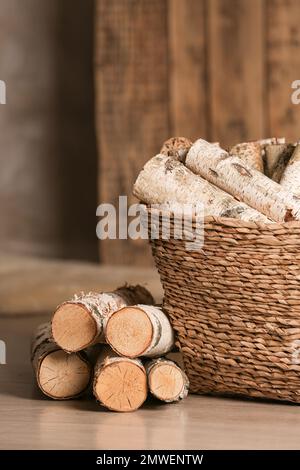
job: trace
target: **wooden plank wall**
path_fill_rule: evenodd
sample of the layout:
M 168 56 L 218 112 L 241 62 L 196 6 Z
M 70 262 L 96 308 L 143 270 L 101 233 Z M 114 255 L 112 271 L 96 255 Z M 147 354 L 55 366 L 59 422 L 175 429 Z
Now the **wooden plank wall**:
M 300 106 L 291 104 L 291 82 L 300 78 L 300 0 L 96 0 L 95 82 L 96 86 L 96 113 L 99 167 L 99 201 L 116 203 L 119 195 L 130 193 L 135 178 L 145 161 L 158 151 L 163 140 L 173 135 L 183 135 L 194 139 L 201 136 L 209 140 L 220 141 L 223 146 L 271 135 L 284 136 L 292 140 L 299 139 Z M 151 260 L 146 243 L 127 240 L 100 241 L 101 262 L 113 263 L 149 264 Z
M 94 129 L 93 57 L 94 0 L 53 0 L 49 1 L 33 0 L 0 1 L 0 79 L 6 81 L 7 101 L 5 105 L 0 104 L 0 212 L 1 216 L 0 231 L 0 250 L 47 257 L 97 260 L 98 243 L 95 234 L 95 208 L 97 196 L 97 186 L 95 176 L 97 164 L 97 153 Z
M 149 155 L 153 155 L 158 150 L 158 146 L 169 134 L 167 44 L 167 2 L 163 0 L 140 1 L 132 0 L 106 0 L 98 2 L 96 32 L 97 44 L 95 62 L 96 71 L 97 99 L 96 113 L 99 144 L 99 175 L 100 201 L 113 203 L 117 208 L 119 195 L 130 195 L 129 202 L 132 202 L 131 193 L 132 185 L 135 177 Z M 144 261 L 145 243 L 128 240 L 108 240 L 101 243 L 101 261 L 109 263 L 122 263 L 129 264 L 138 262 L 148 264 Z

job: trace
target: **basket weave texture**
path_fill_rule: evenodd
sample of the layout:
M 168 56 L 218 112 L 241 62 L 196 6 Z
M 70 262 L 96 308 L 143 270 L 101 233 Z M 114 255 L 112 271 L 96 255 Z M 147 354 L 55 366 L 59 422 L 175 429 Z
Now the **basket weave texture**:
M 178 345 L 183 353 L 185 367 L 190 381 L 190 392 L 237 395 L 300 402 L 300 222 L 267 225 L 222 218 L 206 217 L 204 221 L 204 244 L 201 250 L 193 251 L 187 250 L 186 241 L 172 238 L 151 240 L 152 251 L 164 290 L 164 307 L 177 334 Z M 171 227 L 175 221 L 171 217 Z

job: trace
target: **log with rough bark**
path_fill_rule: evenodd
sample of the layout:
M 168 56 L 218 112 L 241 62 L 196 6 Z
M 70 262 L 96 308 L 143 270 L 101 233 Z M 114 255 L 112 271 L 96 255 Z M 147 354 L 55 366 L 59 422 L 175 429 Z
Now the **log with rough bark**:
M 300 145 L 297 145 L 295 148 L 293 153 L 283 173 L 282 177 L 280 181 L 281 186 L 295 195 L 295 196 L 300 198 Z
M 83 352 L 69 354 L 59 348 L 55 343 L 51 335 L 51 325 L 48 323 L 40 326 L 37 330 L 32 342 L 31 355 L 31 359 L 37 382 L 40 389 L 44 394 L 54 399 L 69 399 L 78 397 L 87 391 L 91 382 L 92 374 L 92 368 L 85 353 Z
M 206 179 L 263 214 L 267 217 L 274 221 L 283 222 L 294 220 L 300 220 L 300 202 L 281 186 L 264 175 L 241 161 L 239 157 L 231 156 L 224 150 L 210 144 L 204 140 L 200 139 L 194 143 L 189 152 L 186 159 L 186 165 L 190 170 Z
M 133 411 L 139 408 L 146 400 L 148 391 L 146 371 L 141 361 L 137 359 L 133 359 L 117 356 L 108 346 L 103 346 L 96 361 L 94 374 L 93 391 L 94 395 L 100 404 L 109 409 L 115 411 L 124 412 Z
M 150 361 L 145 364 L 148 380 L 148 384 L 151 394 L 160 400 L 169 403 L 178 401 L 185 398 L 187 396 L 189 387 L 189 381 L 183 369 L 173 361 L 163 358 L 158 358 Z
M 165 155 L 167 156 L 171 156 L 181 162 L 184 163 L 188 151 L 192 145 L 192 141 L 184 137 L 173 137 L 164 142 L 164 143 L 160 151 L 160 153 Z
M 253 168 L 263 173 L 264 168 L 262 155 L 261 146 L 258 142 L 246 142 L 237 144 L 230 149 L 229 154 L 237 156 L 244 162 Z
M 267 146 L 265 145 L 278 144 L 284 144 L 285 142 L 285 138 L 283 137 L 269 137 L 271 138 L 260 139 L 255 141 L 255 142 L 260 144 L 263 147 Z
M 105 333 L 106 341 L 117 354 L 124 356 L 133 358 L 141 356 L 150 357 L 156 357 L 164 355 L 174 347 L 174 335 L 173 330 L 168 318 L 160 307 L 147 305 L 134 305 L 136 306 L 125 307 L 110 315 L 106 324 Z
M 286 167 L 288 163 L 295 148 L 293 144 L 274 144 L 265 146 L 265 174 L 276 182 L 279 183 Z
M 135 286 L 126 286 L 109 293 L 93 293 L 76 295 L 72 300 L 65 302 L 58 307 L 53 316 L 52 321 L 52 334 L 55 341 L 61 348 L 68 352 L 75 352 L 86 348 L 91 345 L 104 340 L 103 333 L 104 323 L 109 315 L 120 308 L 138 303 L 153 304 L 154 302 L 153 298 L 149 291 L 140 285 Z
M 238 201 L 228 194 L 218 188 L 199 176 L 195 174 L 174 158 L 159 154 L 148 161 L 139 175 L 134 185 L 133 192 L 136 197 L 141 201 L 147 204 L 160 204 L 173 203 L 197 205 L 199 203 L 203 204 L 204 211 L 204 215 L 210 215 L 220 217 L 227 217 L 236 218 L 247 221 L 270 222 L 267 217 L 243 203 Z M 214 144 L 210 144 L 217 152 L 221 148 Z

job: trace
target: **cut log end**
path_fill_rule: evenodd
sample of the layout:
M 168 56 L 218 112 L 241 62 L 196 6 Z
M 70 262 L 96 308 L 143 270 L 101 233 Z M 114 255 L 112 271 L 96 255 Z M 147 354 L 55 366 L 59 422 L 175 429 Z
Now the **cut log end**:
M 184 163 L 187 154 L 192 145 L 192 141 L 184 137 L 173 137 L 164 142 L 164 143 L 160 151 L 160 153 L 165 155 L 167 156 L 171 156 L 183 163 Z
M 66 302 L 59 307 L 54 314 L 52 321 L 52 334 L 55 341 L 63 350 L 70 352 L 75 352 L 83 349 L 94 342 L 98 335 L 97 326 L 96 321 L 84 305 L 78 303 Z
M 184 390 L 186 386 L 186 380 L 185 375 L 181 369 L 177 365 L 173 363 L 163 362 L 159 362 L 153 366 L 149 372 L 148 377 L 149 387 L 151 392 L 154 396 L 160 400 L 167 402 L 171 402 L 176 401 L 180 399 L 184 393 Z
M 89 386 L 91 378 L 91 365 L 78 354 L 69 354 L 61 350 L 57 350 L 46 355 L 40 362 L 37 376 L 39 386 L 43 393 L 48 396 L 55 399 L 64 399 L 73 398 L 83 393 Z
M 121 361 L 108 363 L 103 366 L 94 384 L 94 393 L 99 402 L 107 408 L 113 411 L 124 412 L 128 412 L 136 410 L 143 404 L 147 397 L 147 380 L 145 370 L 129 360 L 127 362 L 125 359 Z
M 147 314 L 141 309 L 137 307 L 125 307 L 111 315 L 106 326 L 106 339 L 110 346 L 119 354 L 131 358 L 142 356 L 143 354 L 148 348 L 153 338 L 153 326 Z

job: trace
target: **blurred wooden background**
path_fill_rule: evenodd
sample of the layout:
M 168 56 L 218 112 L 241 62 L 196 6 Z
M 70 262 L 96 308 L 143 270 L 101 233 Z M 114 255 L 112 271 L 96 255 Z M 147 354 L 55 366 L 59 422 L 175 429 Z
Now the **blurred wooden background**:
M 300 77 L 300 0 L 97 0 L 95 70 L 97 97 L 97 130 L 100 163 L 98 177 L 101 201 L 116 203 L 120 194 L 130 194 L 134 179 L 146 160 L 159 151 L 161 143 L 171 135 L 182 135 L 194 139 L 200 136 L 212 141 L 220 141 L 223 146 L 271 135 L 284 136 L 292 140 L 299 139 L 300 107 L 291 103 L 291 83 Z M 141 264 L 149 262 L 144 244 L 128 240 L 100 242 L 101 257 L 103 261 L 113 263 L 123 262 Z
M 147 264 L 151 263 L 147 242 L 126 240 L 98 242 L 95 235 L 97 202 L 117 202 L 119 195 L 131 195 L 132 183 L 145 161 L 158 151 L 162 142 L 171 135 L 184 135 L 193 139 L 200 136 L 226 145 L 239 141 L 273 135 L 284 136 L 291 140 L 299 139 L 300 106 L 291 104 L 291 82 L 300 78 L 300 0 L 93 0 L 0 0 L 0 79 L 7 83 L 7 105 L 0 105 L 0 163 L 0 249 L 45 256 L 97 260 L 107 263 Z
M 95 234 L 97 195 L 96 169 L 97 157 L 94 123 L 93 62 L 93 38 L 94 0 L 0 0 L 0 79 L 6 81 L 7 103 L 0 106 L 0 212 L 1 216 L 0 231 L 0 249 L 41 256 L 97 260 L 97 240 Z

